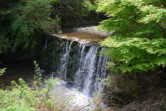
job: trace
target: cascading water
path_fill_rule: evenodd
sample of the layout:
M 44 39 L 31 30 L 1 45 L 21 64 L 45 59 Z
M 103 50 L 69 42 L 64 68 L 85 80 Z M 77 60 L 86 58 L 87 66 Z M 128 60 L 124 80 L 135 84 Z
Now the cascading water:
M 69 56 L 71 48 L 73 42 L 67 41 L 66 40 L 64 47 L 64 53 L 60 59 L 60 65 L 59 63 L 58 73 L 59 75 L 58 76 L 63 79 L 66 80 L 67 80 L 67 76 L 68 66 L 69 58 L 70 54 Z
M 80 44 L 79 48 L 80 46 L 80 57 L 79 61 L 78 68 L 74 76 L 75 76 L 74 79 L 75 87 L 79 88 L 80 90 L 83 86 L 83 82 L 85 81 L 82 81 L 83 79 L 82 80 L 83 76 L 81 73 L 83 73 L 81 68 L 83 67 L 81 67 L 83 64 L 83 62 L 85 58 L 84 58 L 86 55 L 86 51 L 85 53 L 86 46 L 82 44 Z
M 82 73 L 86 76 L 85 77 L 83 89 L 83 93 L 87 95 L 89 95 L 91 91 L 92 81 L 93 83 L 93 77 L 95 73 L 95 68 L 97 67 L 95 67 L 97 55 L 97 50 L 98 48 L 94 46 L 93 46 L 91 47 L 90 47 L 89 51 L 86 56 L 84 62 L 83 67 L 82 69 L 86 72 Z
M 41 60 L 45 60 L 47 61 L 42 61 L 43 65 L 43 68 L 48 67 L 48 70 L 51 71 L 54 76 L 61 78 L 61 79 L 66 81 L 65 84 L 60 84 L 60 86 L 56 86 L 52 89 L 51 94 L 52 95 L 57 95 L 63 99 L 68 96 L 75 96 L 73 102 L 78 105 L 76 106 L 82 105 L 80 106 L 85 106 L 89 105 L 89 99 L 95 94 L 99 92 L 100 93 L 103 89 L 103 81 L 107 74 L 106 66 L 107 58 L 100 54 L 100 53 L 103 49 L 103 48 L 96 44 L 94 44 L 90 42 L 84 42 L 88 40 L 80 40 L 79 38 L 75 38 L 73 41 L 70 39 L 65 39 L 63 36 L 61 39 L 60 35 L 55 41 L 48 42 L 47 45 L 48 45 L 45 50 L 46 52 L 43 59 Z M 77 42 L 72 42 L 75 41 Z
M 98 55 L 99 48 L 95 46 L 90 46 L 88 51 L 86 52 L 85 48 L 87 47 L 85 45 L 81 45 L 81 50 L 82 48 L 80 55 L 81 53 L 80 63 L 78 64 L 80 64 L 77 73 L 76 71 L 75 80 L 76 81 L 75 84 L 78 88 L 79 87 L 84 94 L 89 95 L 91 94 L 94 87 L 95 87 L 94 84 L 95 84 L 94 82 L 96 78 L 95 79 L 95 75 L 99 72 L 95 72 L 97 71 L 96 68 L 97 68 L 96 66 Z
M 74 64 L 71 62 L 75 60 L 73 59 L 77 59 L 79 60 L 75 63 L 74 63 L 76 67 L 75 70 L 72 75 L 74 76 L 74 87 L 78 89 L 86 95 L 88 96 L 92 96 L 95 93 L 101 91 L 102 87 L 102 83 L 101 79 L 103 79 L 106 75 L 106 57 L 104 57 L 101 55 L 100 54 L 100 50 L 101 52 L 102 48 L 96 45 L 90 44 L 92 45 L 86 44 L 80 44 L 77 50 L 79 50 L 77 56 L 77 58 L 72 57 L 71 50 L 72 52 L 72 43 L 74 42 L 66 41 L 65 40 L 64 50 L 62 55 L 60 59 L 60 64 L 58 65 L 59 67 L 57 71 L 59 77 L 65 80 L 67 79 L 67 75 L 71 72 L 69 71 L 71 67 L 70 64 Z
M 107 58 L 101 55 L 99 55 L 96 68 L 96 72 L 95 76 L 96 78 L 94 82 L 94 90 L 93 88 L 94 92 L 98 92 L 96 91 L 101 92 L 103 91 L 103 86 L 104 88 L 103 83 L 104 82 L 103 79 L 106 78 L 107 74 L 106 64 L 107 62 Z M 101 51 L 103 50 L 102 48 Z
M 62 55 L 60 59 L 59 69 L 58 70 L 62 75 L 63 76 L 59 76 L 65 80 L 68 76 L 67 75 L 71 72 L 70 70 L 71 66 L 75 66 L 72 64 L 75 64 L 76 69 L 75 70 L 73 74 L 72 72 L 73 79 L 73 83 L 72 87 L 66 87 L 68 83 L 68 82 L 61 81 L 59 85 L 55 85 L 51 92 L 51 95 L 56 95 L 53 97 L 57 97 L 58 94 L 59 99 L 62 100 L 70 99 L 69 106 L 66 106 L 71 108 L 72 105 L 75 110 L 75 106 L 78 107 L 82 107 L 81 111 L 87 111 L 93 107 L 93 102 L 91 98 L 92 95 L 96 93 L 100 93 L 101 92 L 103 87 L 102 80 L 105 78 L 106 74 L 106 66 L 107 58 L 101 55 L 100 53 L 102 50 L 102 48 L 96 45 L 90 44 L 92 45 L 86 44 L 79 44 L 77 48 L 73 51 L 74 45 L 76 44 L 71 44 L 74 42 L 65 41 L 64 50 Z M 75 54 L 78 56 L 74 56 L 73 52 L 78 54 Z M 76 60 L 74 63 L 72 62 Z

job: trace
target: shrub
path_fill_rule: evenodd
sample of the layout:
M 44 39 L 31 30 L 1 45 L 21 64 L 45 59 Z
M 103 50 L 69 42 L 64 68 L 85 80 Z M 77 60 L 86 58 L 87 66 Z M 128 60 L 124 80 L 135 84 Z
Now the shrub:
M 1 88 L 0 93 L 0 110 L 3 111 L 36 111 L 35 108 L 36 105 L 39 104 L 40 100 L 40 95 L 41 97 L 40 91 L 33 90 L 26 85 L 28 84 L 24 84 L 26 83 L 21 79 L 19 80 L 20 84 L 19 82 L 20 85 L 13 83 L 15 84 L 14 88 L 13 88 L 10 90 L 2 90 Z
M 2 68 L 1 70 L 0 68 L 0 76 L 1 76 L 6 72 L 6 68 Z

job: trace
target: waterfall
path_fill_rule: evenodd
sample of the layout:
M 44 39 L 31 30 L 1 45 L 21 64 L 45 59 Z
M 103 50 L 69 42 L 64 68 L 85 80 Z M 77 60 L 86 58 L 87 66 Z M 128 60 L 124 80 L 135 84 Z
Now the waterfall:
M 52 44 L 57 44 L 57 48 L 56 45 L 51 49 L 53 50 L 48 50 L 49 55 L 48 53 L 46 56 L 43 56 L 49 58 L 44 60 L 51 60 L 48 62 L 50 63 L 45 65 L 47 66 L 50 65 L 50 68 L 49 68 L 54 76 L 58 77 L 66 81 L 70 81 L 68 85 L 70 85 L 75 88 L 82 92 L 84 94 L 88 96 L 94 96 L 92 95 L 96 93 L 102 91 L 103 86 L 102 82 L 104 78 L 105 78 L 107 73 L 106 69 L 106 65 L 107 59 L 106 57 L 100 54 L 100 52 L 104 49 L 98 45 L 94 44 L 81 44 L 77 42 L 73 42 L 68 40 L 65 40 L 61 41 L 56 41 Z M 45 62 L 42 63 L 47 63 L 47 61 Z M 49 43 L 48 46 L 49 48 Z
M 106 65 L 107 61 L 107 57 L 104 56 L 100 53 L 104 48 L 97 44 L 99 42 L 105 39 L 106 38 L 103 34 L 96 32 L 98 30 L 92 30 L 88 28 L 84 29 L 81 29 L 81 34 L 78 30 L 78 34 L 77 32 L 60 34 L 55 34 L 46 41 L 45 42 L 44 51 L 40 56 L 40 65 L 42 69 L 46 70 L 46 72 L 48 72 L 46 76 L 47 78 L 51 77 L 55 77 L 58 80 L 50 91 L 50 93 L 51 97 L 55 97 L 57 100 L 57 97 L 61 100 L 65 102 L 67 100 L 68 104 L 71 110 L 73 105 L 74 110 L 79 107 L 81 107 L 82 111 L 87 111 L 94 108 L 94 102 L 91 98 L 95 96 L 95 94 L 101 93 L 103 90 L 103 85 L 104 87 L 103 80 L 106 78 L 107 74 Z M 85 29 L 85 34 L 84 32 Z
M 91 94 L 90 93 L 91 87 L 93 80 L 93 76 L 95 72 L 96 67 L 94 66 L 96 65 L 97 53 L 98 48 L 94 46 L 92 46 L 90 47 L 88 52 L 84 52 L 85 50 L 85 46 L 83 46 L 81 53 L 80 65 L 79 66 L 78 71 L 77 71 L 75 76 L 76 76 L 75 78 L 76 82 L 77 80 L 76 85 L 78 84 L 80 85 L 79 81 L 80 82 L 81 82 L 82 92 L 87 95 Z
M 79 46 L 77 50 L 79 50 L 77 57 L 78 60 L 76 64 L 76 69 L 74 73 L 72 74 L 74 79 L 74 86 L 86 95 L 91 96 L 96 92 L 98 92 L 102 90 L 102 79 L 105 78 L 106 74 L 106 57 L 100 55 L 100 51 L 103 49 L 100 47 L 95 45 L 79 44 Z M 64 46 L 64 50 L 62 55 L 60 59 L 60 62 L 58 71 L 59 77 L 64 79 L 65 80 L 67 79 L 67 75 L 71 72 L 69 71 L 71 67 L 69 64 L 74 64 L 70 62 L 77 58 L 75 58 L 70 54 L 73 47 L 72 48 L 72 43 L 74 42 L 66 41 Z M 71 58 L 73 59 L 68 59 Z
M 63 49 L 64 53 L 60 59 L 60 63 L 59 66 L 58 71 L 57 71 L 59 75 L 58 76 L 63 79 L 66 80 L 67 80 L 68 65 L 69 61 L 70 54 L 71 48 L 73 42 L 67 41 L 66 41 Z
M 80 56 L 78 68 L 74 76 L 76 76 L 74 78 L 75 82 L 74 80 L 75 84 L 75 86 L 80 89 L 81 88 L 83 87 L 83 82 L 84 82 L 82 78 L 85 76 L 81 73 L 85 73 L 81 71 L 84 71 L 80 68 L 83 68 L 81 67 L 83 64 L 83 62 L 85 58 L 86 54 L 85 50 L 86 46 L 83 44 L 84 45 L 80 44 Z
M 84 84 L 83 91 L 84 94 L 89 95 L 90 93 L 91 88 L 93 80 L 94 72 L 95 74 L 95 68 L 97 67 L 95 67 L 97 55 L 97 50 L 98 48 L 94 46 L 92 46 L 86 56 L 84 61 L 83 68 L 81 69 L 85 70 L 85 73 L 84 73 L 86 77 L 85 78 Z
M 75 75 L 75 86 L 80 88 L 80 92 L 81 91 L 85 94 L 89 96 L 93 94 L 93 93 L 101 90 L 102 88 L 102 81 L 99 79 L 103 79 L 106 75 L 106 57 L 101 56 L 99 53 L 101 48 L 100 48 L 97 46 L 87 46 L 88 49 L 89 47 L 89 49 L 86 53 L 86 46 L 85 45 L 81 45 L 80 47 L 81 51 L 81 55 L 80 60 L 79 67 Z
M 98 60 L 96 70 L 97 68 L 96 73 L 97 71 L 96 76 L 96 78 L 94 84 L 94 90 L 93 88 L 94 92 L 98 92 L 96 91 L 101 92 L 103 89 L 103 81 L 104 83 L 103 78 L 106 78 L 107 74 L 106 64 L 107 62 L 107 58 L 103 56 L 100 55 Z

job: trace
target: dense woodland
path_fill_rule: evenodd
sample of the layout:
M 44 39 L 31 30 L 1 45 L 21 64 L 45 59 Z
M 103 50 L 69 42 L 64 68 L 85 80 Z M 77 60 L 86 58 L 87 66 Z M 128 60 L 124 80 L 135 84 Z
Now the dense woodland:
M 103 93 L 102 99 L 107 106 L 110 107 L 110 111 L 135 111 L 166 111 L 166 97 L 165 93 L 166 89 L 166 77 L 165 73 L 166 63 L 166 0 L 14 0 L 4 0 L 0 2 L 0 68 L 1 66 L 0 75 L 5 75 L 5 71 L 10 63 L 16 63 L 22 60 L 37 60 L 45 40 L 51 33 L 62 33 L 67 28 L 91 25 L 98 25 L 98 30 L 104 30 L 110 34 L 110 36 L 99 44 L 106 49 L 102 51 L 103 55 L 109 58 L 108 65 L 109 74 L 105 81 L 105 87 Z M 37 62 L 34 62 L 35 66 L 35 73 L 37 76 L 35 77 L 34 88 L 30 88 L 22 79 L 17 83 L 13 82 L 12 85 L 13 88 L 9 88 L 0 90 L 0 111 L 61 111 L 64 109 L 58 104 L 53 104 L 51 99 L 48 96 L 48 91 L 50 90 L 51 84 L 54 80 L 47 80 L 48 89 L 41 89 L 40 86 L 42 80 L 40 72 L 40 68 Z M 97 111 L 102 111 L 106 109 L 96 108 Z M 148 104 L 151 109 L 145 109 Z

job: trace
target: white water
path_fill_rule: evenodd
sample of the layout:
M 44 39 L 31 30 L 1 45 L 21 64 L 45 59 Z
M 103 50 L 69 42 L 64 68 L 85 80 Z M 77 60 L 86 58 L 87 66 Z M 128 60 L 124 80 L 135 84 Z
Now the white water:
M 51 90 L 50 95 L 54 98 L 56 98 L 54 99 L 59 102 L 56 104 L 59 104 L 64 106 L 64 107 L 63 111 L 65 110 L 66 111 L 72 110 L 85 111 L 93 110 L 94 106 L 94 104 L 92 98 L 89 97 L 78 91 L 77 89 L 73 88 L 67 88 L 66 85 L 67 83 L 64 81 L 60 80 L 58 81 L 54 84 L 54 88 Z
M 60 58 L 60 62 L 59 66 L 60 66 L 58 70 L 58 72 L 60 75 L 59 76 L 65 80 L 67 80 L 67 76 L 68 66 L 66 65 L 68 65 L 70 54 L 69 56 L 71 49 L 71 47 L 73 42 L 67 41 L 65 42 L 64 51 L 64 55 Z
M 93 46 L 92 46 L 86 54 L 85 56 L 83 55 L 85 57 L 80 58 L 82 59 L 79 70 L 78 71 L 76 76 L 76 80 L 81 80 L 83 76 L 84 80 L 83 81 L 83 86 L 82 91 L 84 94 L 89 96 L 91 88 L 91 85 L 93 81 L 93 75 L 95 71 L 96 66 L 95 68 L 97 53 L 97 47 Z
M 107 58 L 102 56 L 100 53 L 102 49 L 101 47 L 95 45 L 83 44 L 79 44 L 78 42 L 79 45 L 76 50 L 78 50 L 76 52 L 78 52 L 77 56 L 73 56 L 73 52 L 75 52 L 73 49 L 74 46 L 71 41 L 66 41 L 64 46 L 63 47 L 63 53 L 60 59 L 60 63 L 58 64 L 58 68 L 56 72 L 61 79 L 66 80 L 68 79 L 68 74 L 70 74 L 70 72 L 71 64 L 75 64 L 71 67 L 75 66 L 75 72 L 71 74 L 74 78 L 73 83 L 73 87 L 68 88 L 67 86 L 67 82 L 62 81 L 55 85 L 51 92 L 50 92 L 52 96 L 64 101 L 64 102 L 69 100 L 68 104 L 67 102 L 67 107 L 70 107 L 76 109 L 76 107 L 78 107 L 83 110 L 78 110 L 80 111 L 84 110 L 87 111 L 90 107 L 90 110 L 93 106 L 92 98 L 94 94 L 102 92 L 103 88 L 103 80 L 106 76 L 106 66 Z M 77 63 L 73 62 L 73 61 L 78 59 Z
M 101 55 L 100 56 L 100 51 L 103 49 L 95 45 L 92 45 L 80 44 L 78 49 L 77 49 L 79 53 L 78 52 L 77 58 L 72 57 L 72 55 L 70 54 L 72 50 L 72 44 L 73 42 L 66 41 L 65 46 L 64 44 L 63 54 L 60 59 L 60 64 L 58 64 L 58 68 L 59 67 L 57 71 L 59 75 L 58 75 L 61 79 L 66 80 L 68 76 L 67 76 L 70 72 L 71 65 L 70 67 L 69 65 L 73 64 L 74 59 L 78 59 L 78 61 L 75 66 L 76 67 L 76 71 L 72 75 L 74 79 L 74 87 L 76 88 L 84 94 L 88 96 L 91 96 L 96 93 L 102 91 L 102 80 L 105 78 L 106 74 L 106 63 L 107 59 Z
M 81 53 L 79 64 L 78 70 L 76 71 L 75 78 L 75 86 L 80 89 L 80 91 L 84 93 L 84 94 L 88 96 L 92 96 L 94 93 L 101 92 L 102 90 L 102 80 L 105 78 L 106 74 L 106 57 L 101 56 L 99 52 L 100 52 L 101 49 L 99 47 L 95 46 L 90 46 L 80 45 L 80 55 Z M 88 50 L 88 51 L 86 50 L 87 48 Z

